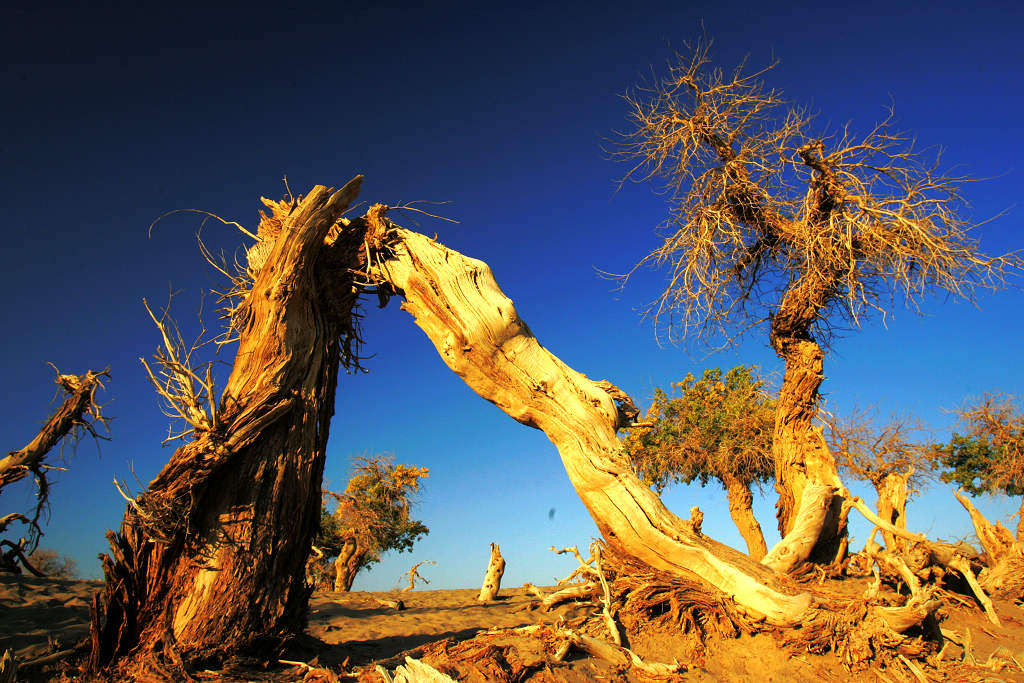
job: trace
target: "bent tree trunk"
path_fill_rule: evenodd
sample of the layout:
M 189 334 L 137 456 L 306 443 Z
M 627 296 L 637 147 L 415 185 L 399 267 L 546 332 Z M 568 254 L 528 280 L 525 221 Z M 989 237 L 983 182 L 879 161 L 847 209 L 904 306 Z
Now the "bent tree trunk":
M 835 618 L 813 602 L 812 597 L 753 559 L 702 534 L 698 526 L 669 512 L 656 494 L 635 475 L 615 434 L 636 412 L 626 395 L 607 381 L 596 382 L 575 371 L 541 346 L 498 286 L 488 265 L 449 249 L 424 236 L 396 227 L 384 217 L 387 207 L 373 205 L 364 218 L 371 234 L 383 236 L 371 249 L 369 275 L 405 299 L 401 308 L 411 314 L 447 364 L 470 388 L 522 424 L 543 430 L 558 450 L 572 484 L 608 543 L 651 567 L 709 585 L 732 598 L 736 607 L 751 617 L 786 627 L 815 622 L 832 623 Z M 898 607 L 870 606 L 868 615 L 900 633 L 921 621 L 937 605 L 930 603 Z
M 756 561 L 761 561 L 767 553 L 767 549 L 762 530 L 753 513 L 753 496 L 749 485 L 731 477 L 725 477 L 724 482 L 727 490 L 728 504 L 731 517 L 746 543 L 750 557 Z
M 121 673 L 130 678 L 133 668 L 185 666 L 198 659 L 206 661 L 275 641 L 305 626 L 309 594 L 303 570 L 319 523 L 322 472 L 339 362 L 351 362 L 354 333 L 352 312 L 358 293 L 349 271 L 362 271 L 363 237 L 356 229 L 340 230 L 339 217 L 358 193 L 362 177 L 357 177 L 340 190 L 317 186 L 301 201 L 276 203 L 264 200 L 271 210 L 258 227 L 263 259 L 249 258 L 253 282 L 232 320 L 241 337 L 233 368 L 215 414 L 195 425 L 194 440 L 181 446 L 145 491 L 129 503 L 119 534 L 110 533 L 111 557 L 103 556 L 106 587 L 94 601 L 90 666 L 96 672 L 128 656 Z
M 607 541 L 653 567 L 692 578 L 696 575 L 735 599 L 744 610 L 777 625 L 794 625 L 807 615 L 812 597 L 780 582 L 776 574 L 741 553 L 709 538 L 667 510 L 654 492 L 636 477 L 621 450 L 615 429 L 625 421 L 610 394 L 625 397 L 608 382 L 595 382 L 570 368 L 541 346 L 498 286 L 487 264 L 448 249 L 425 236 L 395 227 L 383 217 L 384 207 L 374 206 L 365 219 L 385 224 L 373 232 L 388 230 L 386 246 L 373 256 L 372 276 L 388 284 L 405 299 L 401 307 L 412 315 L 436 348 L 444 362 L 476 392 L 521 423 L 544 431 L 557 447 L 570 480 Z
M 776 485 L 779 496 L 777 507 L 779 531 L 783 538 L 770 555 L 789 555 L 788 566 L 795 567 L 805 561 L 828 564 L 841 560 L 845 554 L 847 541 L 846 517 L 843 509 L 842 486 L 834 459 L 826 444 L 821 428 L 812 424 L 818 409 L 819 389 L 823 379 L 823 353 L 819 344 L 810 337 L 810 330 L 819 310 L 815 302 L 821 300 L 821 284 L 813 280 L 806 280 L 789 290 L 771 322 L 771 346 L 785 362 L 784 377 L 777 404 L 773 445 Z M 811 532 L 815 537 L 811 544 L 786 538 L 797 529 Z M 831 492 L 821 497 L 821 487 L 827 487 Z M 811 516 L 817 521 L 809 525 Z
M 367 553 L 360 546 L 357 537 L 353 534 L 345 539 L 338 557 L 334 561 L 333 567 L 335 572 L 335 578 L 333 590 L 337 592 L 350 592 L 355 578 Z

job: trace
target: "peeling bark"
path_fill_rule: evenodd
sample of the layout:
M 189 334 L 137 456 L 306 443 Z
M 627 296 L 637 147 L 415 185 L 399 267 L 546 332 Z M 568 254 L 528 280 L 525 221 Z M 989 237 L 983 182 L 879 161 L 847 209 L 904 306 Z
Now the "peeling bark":
M 774 573 L 742 554 L 699 533 L 666 509 L 655 493 L 637 478 L 621 452 L 615 429 L 625 423 L 615 402 L 603 387 L 567 366 L 541 345 L 518 315 L 511 301 L 501 292 L 487 264 L 452 251 L 422 235 L 391 226 L 386 247 L 376 256 L 372 271 L 376 279 L 388 283 L 405 299 L 402 308 L 414 317 L 450 369 L 460 376 L 474 391 L 523 424 L 543 430 L 558 449 L 571 482 L 608 542 L 655 568 L 690 577 L 697 576 L 736 600 L 750 614 L 778 625 L 797 625 L 810 607 L 812 597 L 780 582 Z M 387 220 L 372 208 L 367 217 L 370 222 Z
M 197 428 L 191 441 L 180 447 L 145 491 L 130 502 L 119 533 L 109 533 L 112 554 L 103 558 L 106 587 L 94 601 L 90 670 L 100 671 L 127 657 L 125 667 L 188 669 L 190 661 L 215 659 L 274 643 L 305 626 L 309 595 L 303 569 L 319 524 L 322 470 L 339 364 L 353 358 L 347 351 L 355 335 L 352 309 L 359 293 L 348 270 L 362 271 L 363 235 L 356 229 L 338 231 L 338 218 L 358 193 L 362 177 L 356 177 L 340 190 L 318 186 L 297 202 L 267 202 L 272 211 L 260 224 L 260 245 L 267 254 L 232 322 L 241 336 L 231 375 L 207 430 Z
M 753 497 L 749 485 L 731 477 L 726 477 L 724 481 L 727 490 L 728 504 L 731 517 L 737 527 L 747 546 L 749 556 L 756 561 L 761 561 L 768 552 L 761 528 L 753 513 Z

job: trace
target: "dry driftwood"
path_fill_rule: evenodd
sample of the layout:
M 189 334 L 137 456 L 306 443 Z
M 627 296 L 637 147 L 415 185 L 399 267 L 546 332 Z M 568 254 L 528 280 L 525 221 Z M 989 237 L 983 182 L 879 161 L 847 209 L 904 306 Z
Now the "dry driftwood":
M 431 560 L 427 560 L 416 563 L 407 574 L 409 578 L 409 585 L 401 590 L 403 592 L 407 592 L 415 589 L 415 581 L 418 579 L 425 584 L 430 584 L 429 580 L 423 577 L 418 574 L 418 568 L 424 564 L 437 564 Z
M 505 569 L 505 560 L 501 555 L 499 546 L 494 543 L 490 543 L 490 557 L 484 580 L 480 591 L 476 599 L 481 602 L 489 602 L 493 601 L 497 598 L 503 573 Z

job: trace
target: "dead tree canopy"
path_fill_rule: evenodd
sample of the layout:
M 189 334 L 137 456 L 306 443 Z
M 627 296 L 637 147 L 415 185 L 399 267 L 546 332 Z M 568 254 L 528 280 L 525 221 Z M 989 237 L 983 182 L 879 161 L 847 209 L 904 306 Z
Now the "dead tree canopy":
M 898 528 L 907 529 L 906 510 L 908 498 L 936 479 L 939 460 L 922 423 L 918 419 L 908 416 L 893 415 L 881 424 L 871 410 L 854 410 L 846 415 L 824 415 L 826 441 L 836 457 L 841 472 L 872 485 L 878 495 L 877 508 L 879 517 Z M 905 540 L 883 528 L 881 532 L 888 550 L 897 551 L 905 545 Z
M 998 287 L 1023 264 L 1017 255 L 990 257 L 983 254 L 964 217 L 960 188 L 964 179 L 945 175 L 904 136 L 893 130 L 891 117 L 860 136 L 849 128 L 830 134 L 813 130 L 813 118 L 761 83 L 765 72 L 727 74 L 711 68 L 706 44 L 679 60 L 664 79 L 630 96 L 632 125 L 617 152 L 632 166 L 625 178 L 662 183 L 669 205 L 663 243 L 638 264 L 669 267 L 669 283 L 648 311 L 675 338 L 693 333 L 730 338 L 767 321 L 769 343 L 786 365 L 775 424 L 774 455 L 780 532 L 785 536 L 800 525 L 818 535 L 812 544 L 788 543 L 788 553 L 827 563 L 844 554 L 846 534 L 840 483 L 834 459 L 815 424 L 825 349 L 834 325 L 858 325 L 869 313 L 889 311 L 898 300 L 914 309 L 927 293 L 937 290 L 968 298 L 979 288 Z M 817 505 L 803 499 L 810 486 L 832 488 L 827 511 L 817 529 L 798 519 L 798 509 L 817 516 Z

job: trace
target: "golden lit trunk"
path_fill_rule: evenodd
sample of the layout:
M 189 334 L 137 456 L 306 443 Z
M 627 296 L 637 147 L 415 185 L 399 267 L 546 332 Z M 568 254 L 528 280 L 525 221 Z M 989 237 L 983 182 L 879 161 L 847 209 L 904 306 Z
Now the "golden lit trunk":
M 607 542 L 653 567 L 706 582 L 733 598 L 743 610 L 779 625 L 798 624 L 811 606 L 810 596 L 784 584 L 775 574 L 745 555 L 711 539 L 667 510 L 654 492 L 634 475 L 615 432 L 625 421 L 613 398 L 629 400 L 609 382 L 596 382 L 570 368 L 541 345 L 498 286 L 487 264 L 450 250 L 425 236 L 391 226 L 386 245 L 374 256 L 373 277 L 390 284 L 405 300 L 402 305 L 431 340 L 444 362 L 476 392 L 521 423 L 543 430 L 556 446 L 572 483 Z M 372 206 L 367 219 L 385 220 Z
M 257 646 L 271 644 L 305 626 L 309 595 L 304 569 L 319 522 L 322 473 L 339 363 L 343 356 L 338 340 L 351 333 L 351 311 L 357 295 L 346 269 L 361 270 L 362 235 L 328 236 L 346 207 L 358 195 L 360 176 L 338 191 L 319 186 L 297 204 L 272 207 L 276 223 L 265 218 L 259 227 L 269 251 L 234 319 L 240 334 L 239 349 L 211 426 L 196 430 L 193 440 L 180 447 L 149 487 L 129 504 L 119 534 L 109 534 L 112 557 L 104 557 L 105 591 L 94 602 L 90 668 L 97 672 L 128 656 L 136 666 L 188 667 L 191 660 L 223 657 Z M 344 294 L 327 301 L 323 291 L 325 287 L 339 287 Z
M 808 311 L 800 311 L 803 316 L 778 314 L 772 324 L 771 345 L 785 362 L 785 373 L 777 404 L 773 449 L 778 496 L 777 511 L 780 534 L 784 537 L 796 528 L 807 526 L 797 519 L 798 511 L 805 511 L 818 517 L 820 511 L 801 503 L 809 485 L 831 487 L 832 493 L 825 502 L 826 509 L 816 533 L 817 538 L 803 557 L 795 557 L 794 567 L 805 561 L 829 564 L 841 560 L 845 553 L 847 532 L 843 508 L 842 487 L 835 461 L 827 446 L 820 427 L 813 423 L 818 407 L 819 389 L 823 379 L 823 353 L 821 347 L 806 334 L 810 323 L 795 323 L 794 320 L 810 320 Z M 807 292 L 795 287 L 786 299 L 783 307 L 799 300 Z
M 746 543 L 749 556 L 756 561 L 761 561 L 767 553 L 767 549 L 761 528 L 753 513 L 753 497 L 749 485 L 743 483 L 736 479 L 729 477 L 725 479 L 730 515 Z
M 889 473 L 875 486 L 878 494 L 878 509 L 879 517 L 900 529 L 906 529 L 905 513 L 908 494 L 908 484 L 909 474 Z M 882 528 L 881 532 L 887 548 L 892 551 L 899 551 L 904 545 L 904 541 L 888 530 Z
M 366 553 L 360 546 L 356 537 L 352 535 L 346 538 L 339 555 L 334 562 L 333 566 L 335 573 L 335 578 L 333 590 L 337 592 L 350 592 L 356 575 L 361 566 Z
M 1024 543 L 1024 498 L 1023 496 L 1018 512 L 1018 521 L 1016 529 L 1016 540 L 1020 543 Z

